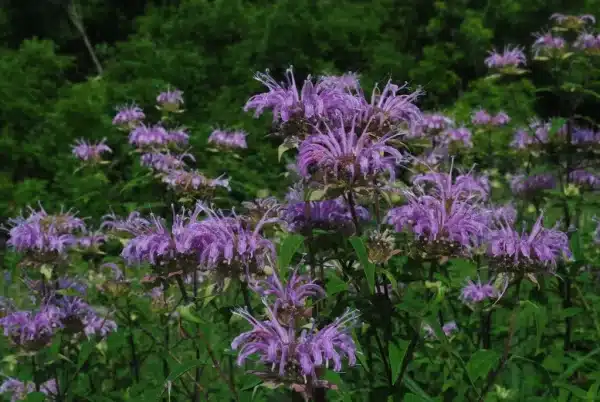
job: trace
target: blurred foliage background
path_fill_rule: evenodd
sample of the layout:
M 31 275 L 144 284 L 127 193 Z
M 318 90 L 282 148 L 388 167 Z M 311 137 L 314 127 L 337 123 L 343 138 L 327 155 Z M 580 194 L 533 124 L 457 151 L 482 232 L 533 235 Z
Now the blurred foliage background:
M 197 166 L 210 175 L 226 174 L 232 177 L 234 199 L 242 200 L 280 188 L 283 164 L 276 165 L 277 149 L 269 140 L 270 117 L 255 119 L 241 110 L 245 100 L 262 86 L 251 78 L 254 72 L 268 69 L 283 80 L 283 69 L 293 64 L 299 81 L 308 74 L 358 72 L 367 85 L 388 80 L 422 86 L 426 93 L 420 102 L 424 109 L 446 110 L 464 119 L 475 106 L 505 110 L 514 118 L 550 114 L 544 110 L 533 110 L 534 88 L 528 80 L 502 87 L 482 79 L 486 71 L 483 60 L 488 50 L 508 44 L 530 44 L 533 32 L 548 25 L 548 16 L 554 12 L 594 12 L 600 7 L 600 0 L 493 0 L 403 0 L 317 0 L 244 1 L 240 0 L 81 0 L 2 0 L 0 18 L 0 225 L 27 205 L 41 201 L 46 208 L 76 207 L 82 215 L 102 216 L 108 204 L 117 214 L 141 207 L 160 207 L 149 203 L 161 190 L 149 181 L 136 180 L 145 173 L 128 153 L 125 135 L 111 126 L 115 106 L 135 101 L 143 107 L 152 104 L 156 93 L 170 85 L 185 91 L 186 111 L 183 122 L 190 130 Z M 72 142 L 81 136 L 93 140 L 105 137 L 116 153 L 109 178 L 101 174 L 90 176 L 77 171 L 77 162 L 70 156 Z M 205 151 L 204 145 L 212 127 L 245 128 L 249 133 L 249 150 L 236 160 Z M 124 181 L 139 183 L 122 191 Z

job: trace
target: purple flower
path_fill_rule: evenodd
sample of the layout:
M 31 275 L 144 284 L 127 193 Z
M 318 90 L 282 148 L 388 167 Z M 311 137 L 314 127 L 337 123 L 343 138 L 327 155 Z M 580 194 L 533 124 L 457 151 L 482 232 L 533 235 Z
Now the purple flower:
M 309 75 L 305 81 L 300 91 L 299 91 L 294 78 L 292 66 L 286 70 L 287 84 L 279 84 L 267 73 L 256 73 L 254 78 L 268 88 L 268 92 L 255 95 L 250 98 L 244 107 L 244 111 L 255 110 L 255 117 L 260 116 L 266 109 L 270 109 L 273 114 L 274 121 L 285 123 L 292 119 L 303 119 L 309 121 L 316 122 L 347 114 L 349 109 L 353 110 L 359 106 L 358 101 L 344 89 L 331 84 L 331 77 L 319 80 L 315 85 Z
M 600 35 L 596 35 L 585 32 L 581 32 L 574 43 L 574 47 L 583 51 L 591 53 L 596 53 L 600 51 Z
M 333 200 L 313 201 L 310 202 L 308 212 L 306 202 L 301 201 L 290 204 L 283 212 L 282 217 L 284 221 L 288 223 L 288 230 L 295 232 L 302 232 L 309 224 L 313 228 L 317 228 L 325 230 L 344 230 L 349 226 L 353 230 L 352 221 L 353 221 L 350 209 L 342 197 Z M 359 220 L 364 221 L 369 219 L 369 213 L 364 207 L 356 206 L 356 213 Z
M 72 152 L 75 156 L 83 161 L 90 162 L 99 162 L 101 159 L 101 154 L 107 152 L 112 154 L 112 149 L 105 144 L 106 139 L 102 139 L 100 142 L 94 143 L 89 142 L 83 139 L 78 139 L 75 145 L 72 146 Z
M 60 310 L 56 307 L 48 305 L 43 307 L 40 311 L 36 313 L 28 311 L 19 311 L 9 314 L 0 320 L 0 325 L 3 329 L 4 336 L 9 337 L 14 344 L 29 350 L 37 350 L 46 346 L 51 340 L 55 332 L 62 327 Z
M 118 108 L 118 112 L 113 119 L 112 124 L 126 127 L 131 128 L 136 126 L 145 118 L 145 114 L 143 113 L 142 109 L 135 105 L 129 106 L 123 106 Z
M 154 146 L 166 146 L 172 144 L 183 145 L 188 143 L 189 135 L 184 130 L 180 128 L 172 131 L 168 131 L 163 127 L 159 125 L 150 126 L 146 126 L 142 124 L 133 129 L 129 136 L 129 143 L 139 148 L 142 148 Z
M 117 325 L 115 322 L 104 317 L 101 317 L 95 314 L 90 314 L 85 317 L 83 321 L 84 326 L 84 330 L 85 335 L 89 338 L 98 337 L 102 338 L 106 337 L 109 333 L 117 331 Z
M 533 44 L 532 47 L 535 57 L 538 58 L 549 57 L 563 51 L 566 47 L 566 41 L 562 37 L 556 36 L 549 32 L 545 33 L 543 32 L 541 33 L 535 34 L 536 39 Z
M 243 131 L 236 131 L 230 132 L 216 129 L 212 132 L 208 139 L 208 143 L 212 143 L 221 148 L 226 149 L 243 149 L 247 148 L 246 138 L 247 134 Z
M 186 167 L 185 158 L 189 159 L 195 162 L 195 158 L 189 153 L 185 153 L 177 155 L 166 152 L 154 152 L 141 155 L 141 162 L 142 166 L 147 166 L 159 172 L 165 173 L 174 170 L 184 169 Z
M 581 128 L 577 128 L 573 130 L 572 137 L 572 144 L 576 145 L 585 146 L 596 145 L 600 144 L 600 132 L 595 131 L 590 129 Z
M 370 102 L 366 100 L 362 91 L 360 95 L 361 122 L 368 122 L 366 128 L 369 128 L 371 122 L 377 124 L 379 129 L 386 131 L 389 127 L 403 123 L 407 123 L 411 126 L 419 122 L 422 117 L 420 109 L 414 103 L 421 94 L 421 89 L 408 94 L 398 94 L 399 91 L 407 87 L 407 85 L 400 87 L 389 80 L 381 92 L 376 84 L 373 90 Z
M 471 120 L 473 124 L 478 125 L 487 125 L 491 123 L 492 117 L 487 111 L 483 109 L 480 109 L 473 113 Z
M 507 224 L 489 233 L 488 244 L 488 254 L 496 260 L 498 266 L 511 270 L 515 269 L 529 271 L 533 268 L 540 267 L 553 269 L 559 260 L 572 257 L 569 247 L 569 240 L 566 234 L 556 229 L 547 229 L 542 226 L 543 214 L 541 214 L 529 234 L 525 232 L 519 234 Z
M 489 52 L 489 56 L 484 60 L 487 67 L 491 69 L 501 69 L 499 70 L 514 69 L 526 65 L 526 57 L 521 47 L 511 47 L 510 45 L 505 47 L 503 52 L 501 54 L 495 50 Z
M 472 148 L 473 144 L 471 140 L 472 134 L 470 130 L 465 127 L 458 127 L 460 128 L 450 129 L 444 132 L 447 141 L 456 142 L 462 142 L 463 146 L 468 148 Z
M 537 174 L 528 176 L 522 175 L 516 175 L 511 180 L 510 186 L 513 193 L 522 196 L 529 196 L 541 191 L 554 189 L 556 186 L 556 179 L 552 174 L 546 173 L 548 174 Z
M 88 231 L 83 235 L 77 238 L 77 246 L 82 249 L 94 250 L 98 249 L 101 245 L 105 243 L 107 239 L 106 235 L 100 232 L 94 232 Z
M 349 72 L 340 76 L 330 75 L 325 75 L 320 77 L 320 82 L 323 87 L 329 88 L 333 88 L 344 91 L 347 90 L 352 90 L 357 91 L 360 89 L 359 78 L 358 74 Z
M 509 203 L 502 206 L 497 207 L 493 207 L 489 210 L 490 216 L 490 220 L 489 227 L 494 227 L 496 222 L 513 224 L 516 220 L 517 216 L 517 212 L 513 205 Z
M 424 113 L 421 120 L 419 121 L 418 125 L 421 126 L 424 131 L 429 132 L 435 132 L 442 131 L 451 127 L 455 124 L 451 118 L 447 117 L 442 114 L 438 113 Z
M 347 359 L 349 365 L 353 366 L 356 362 L 356 347 L 352 338 L 349 334 L 349 330 L 357 318 L 357 312 L 348 311 L 332 323 L 317 332 L 304 330 L 298 338 L 292 319 L 288 325 L 282 325 L 273 311 L 267 307 L 268 320 L 262 322 L 255 319 L 245 310 L 238 309 L 234 313 L 248 321 L 254 327 L 250 331 L 243 333 L 234 339 L 231 346 L 233 350 L 239 350 L 237 364 L 241 366 L 247 358 L 254 354 L 258 354 L 262 362 L 271 365 L 273 372 L 276 368 L 279 376 L 291 375 L 316 377 L 315 369 L 321 367 L 328 367 L 330 361 L 333 361 L 333 370 L 339 372 L 342 368 L 342 359 Z
M 407 205 L 391 209 L 387 216 L 387 222 L 395 226 L 395 230 L 399 232 L 406 228 L 410 229 L 419 240 L 428 244 L 433 247 L 442 246 L 442 250 L 435 251 L 445 253 L 452 252 L 456 247 L 466 250 L 479 244 L 487 229 L 488 217 L 480 202 L 489 193 L 485 183 L 469 175 L 462 175 L 453 180 L 451 170 L 449 174 L 433 173 L 417 176 L 413 181 L 413 189 L 403 192 L 407 200 Z M 430 187 L 429 191 L 424 187 Z
M 509 123 L 511 119 L 510 118 L 505 112 L 502 111 L 498 113 L 491 119 L 491 125 L 497 126 L 501 126 L 505 125 Z
M 454 332 L 458 331 L 458 327 L 455 321 L 450 321 L 442 326 L 442 330 L 444 333 L 446 337 L 450 337 Z M 437 339 L 435 332 L 431 326 L 427 324 L 423 325 L 424 330 L 426 338 L 431 339 Z
M 252 286 L 253 291 L 257 293 L 262 297 L 274 296 L 275 299 L 272 310 L 277 314 L 285 310 L 300 310 L 304 308 L 306 304 L 306 300 L 311 297 L 326 297 L 324 289 L 308 276 L 298 274 L 297 270 L 294 270 L 285 285 L 283 285 L 277 273 L 271 275 L 265 280 L 256 281 Z
M 468 279 L 467 284 L 461 291 L 461 298 L 463 302 L 472 304 L 479 303 L 488 299 L 492 299 L 500 297 L 500 293 L 496 287 L 491 284 L 491 280 L 489 283 L 483 283 L 479 280 L 476 282 L 471 281 L 473 280 Z
M 11 393 L 11 402 L 22 401 L 26 399 L 28 394 L 35 392 L 35 384 L 31 382 L 25 383 L 14 378 L 7 378 L 0 386 L 0 394 Z
M 12 300 L 2 296 L 0 296 L 0 318 L 1 318 L 14 311 L 15 310 L 15 306 Z
M 31 251 L 37 253 L 63 253 L 67 251 L 69 247 L 76 245 L 77 241 L 74 235 L 75 231 L 85 231 L 85 225 L 83 220 L 67 212 L 62 212 L 56 215 L 50 215 L 41 206 L 39 211 L 29 208 L 29 216 L 26 218 L 22 216 L 8 220 L 12 227 L 9 232 L 10 237 L 7 243 L 19 252 Z
M 215 179 L 211 179 L 204 176 L 203 174 L 196 170 L 188 170 L 176 169 L 168 172 L 163 176 L 162 180 L 168 187 L 177 192 L 188 193 L 191 191 L 195 191 L 211 193 L 218 188 L 223 188 L 229 190 L 230 192 L 229 179 L 219 177 Z
M 579 169 L 571 172 L 568 177 L 570 182 L 590 190 L 595 190 L 600 188 L 600 177 L 594 173 L 587 171 L 583 169 Z
M 578 30 L 584 25 L 588 23 L 595 24 L 595 16 L 588 14 L 578 16 L 561 14 L 562 13 L 555 13 L 551 15 L 550 20 L 555 21 L 557 25 L 567 29 L 573 29 Z
M 168 89 L 168 90 L 159 94 L 156 99 L 160 109 L 170 112 L 175 112 L 179 111 L 184 102 L 183 96 L 183 92 L 176 89 L 172 90 Z
M 229 276 L 230 272 L 249 273 L 257 270 L 262 267 L 267 256 L 273 257 L 275 253 L 275 248 L 272 242 L 261 235 L 260 231 L 265 224 L 279 219 L 275 218 L 271 219 L 264 217 L 252 231 L 245 227 L 244 220 L 235 216 L 231 217 L 224 216 L 222 212 L 217 212 L 199 203 L 197 209 L 206 212 L 209 216 L 193 228 L 200 235 L 198 239 L 199 247 L 199 263 L 205 268 L 210 270 L 217 269 L 221 271 L 225 270 Z
M 394 136 L 388 135 L 374 141 L 366 132 L 359 136 L 355 130 L 355 120 L 353 120 L 351 127 L 347 130 L 343 124 L 333 129 L 326 125 L 327 132 L 323 133 L 319 129 L 317 134 L 311 136 L 300 144 L 298 159 L 298 167 L 300 172 L 305 178 L 313 177 L 312 171 L 322 174 L 325 182 L 333 181 L 345 181 L 349 183 L 354 183 L 361 179 L 369 183 L 384 173 L 388 173 L 390 180 L 394 180 L 396 167 L 403 158 L 401 152 L 386 143 Z

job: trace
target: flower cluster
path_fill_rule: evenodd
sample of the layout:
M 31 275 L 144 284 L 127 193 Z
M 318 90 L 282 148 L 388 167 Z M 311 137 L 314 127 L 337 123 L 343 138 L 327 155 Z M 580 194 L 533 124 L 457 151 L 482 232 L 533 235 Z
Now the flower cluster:
M 247 144 L 246 139 L 247 134 L 243 131 L 235 131 L 231 132 L 220 130 L 214 130 L 211 134 L 208 139 L 208 143 L 211 143 L 218 147 L 222 149 L 243 149 L 247 148 Z
M 135 105 L 129 106 L 122 106 L 117 109 L 117 113 L 112 120 L 112 124 L 123 128 L 124 129 L 130 129 L 136 127 L 139 123 L 145 119 L 145 115 L 141 108 Z
M 292 232 L 302 232 L 308 227 L 325 230 L 341 231 L 344 232 L 353 231 L 353 220 L 352 213 L 346 201 L 342 198 L 336 198 L 338 199 L 306 202 L 291 202 L 282 213 L 282 218 L 288 225 L 288 230 Z M 369 213 L 364 207 L 358 206 L 354 208 L 358 219 L 362 221 L 369 219 Z
M 239 350 L 237 362 L 240 366 L 252 355 L 258 355 L 261 362 L 266 363 L 271 371 L 266 375 L 271 375 L 287 385 L 306 384 L 309 376 L 313 381 L 318 379 L 318 369 L 327 368 L 332 361 L 334 371 L 342 371 L 344 358 L 352 367 L 356 362 L 356 347 L 349 332 L 359 316 L 355 311 L 347 311 L 324 328 L 316 329 L 313 322 L 311 330 L 308 326 L 302 326 L 301 322 L 306 320 L 306 303 L 309 298 L 321 297 L 326 294 L 320 286 L 295 271 L 284 286 L 278 277 L 273 277 L 254 286 L 255 291 L 264 296 L 266 319 L 261 321 L 253 317 L 247 310 L 239 309 L 233 312 L 253 325 L 251 330 L 243 333 L 234 339 L 231 346 L 233 350 Z M 267 299 L 273 295 L 276 300 L 270 305 Z M 305 391 L 310 395 L 311 389 Z
M 507 124 L 510 122 L 510 118 L 505 112 L 501 111 L 494 115 L 489 114 L 486 110 L 480 109 L 473 113 L 471 120 L 473 124 L 481 126 L 502 126 Z
M 526 66 L 527 60 L 522 48 L 516 47 L 506 46 L 502 53 L 495 50 L 489 51 L 489 56 L 485 59 L 485 63 L 488 68 L 498 70 L 504 73 L 515 72 L 519 72 L 519 67 Z
M 85 162 L 97 163 L 101 161 L 101 153 L 112 153 L 112 149 L 105 144 L 106 139 L 102 139 L 102 140 L 96 143 L 92 143 L 83 139 L 79 139 L 72 147 L 72 153 L 79 159 Z
M 511 180 L 510 186 L 513 193 L 517 195 L 525 197 L 535 195 L 539 192 L 545 190 L 553 190 L 556 186 L 556 180 L 553 174 L 547 173 L 537 174 L 527 176 L 525 175 L 516 175 Z

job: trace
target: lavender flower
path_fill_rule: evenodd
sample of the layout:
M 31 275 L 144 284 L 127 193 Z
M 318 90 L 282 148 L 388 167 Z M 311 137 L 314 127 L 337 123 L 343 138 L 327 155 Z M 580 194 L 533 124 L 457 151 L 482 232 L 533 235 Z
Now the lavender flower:
M 563 52 L 566 48 L 566 41 L 561 37 L 552 35 L 552 33 L 548 32 L 546 33 L 539 33 L 535 35 L 536 39 L 532 46 L 533 51 L 536 58 L 543 59 L 557 55 Z
M 511 271 L 515 270 L 529 272 L 542 268 L 553 269 L 559 260 L 571 258 L 567 234 L 555 229 L 547 229 L 542 226 L 543 214 L 541 214 L 529 234 L 525 232 L 520 234 L 507 225 L 502 225 L 499 229 L 493 230 L 489 233 L 488 246 L 488 253 L 495 261 L 497 268 Z
M 442 326 L 442 330 L 444 333 L 446 337 L 450 337 L 454 332 L 458 331 L 458 327 L 455 321 L 450 321 Z M 426 338 L 431 339 L 436 339 L 437 337 L 434 330 L 433 329 L 430 325 L 426 324 L 423 327 L 425 334 Z
M 586 23 L 595 24 L 595 16 L 588 14 L 578 16 L 561 14 L 562 13 L 555 13 L 551 15 L 550 20 L 553 20 L 560 27 L 567 29 L 580 30 Z
M 83 161 L 88 162 L 92 162 L 96 163 L 101 161 L 101 154 L 106 152 L 108 153 L 112 153 L 112 149 L 105 144 L 106 139 L 102 139 L 100 142 L 94 143 L 89 142 L 83 139 L 76 140 L 76 144 L 72 146 L 72 152 L 75 156 Z
M 254 78 L 268 88 L 268 92 L 255 95 L 250 98 L 244 107 L 244 111 L 255 109 L 254 117 L 258 117 L 267 109 L 272 110 L 274 121 L 285 123 L 293 119 L 301 119 L 315 123 L 321 120 L 326 120 L 338 116 L 347 114 L 349 109 L 353 110 L 359 106 L 358 102 L 351 94 L 337 86 L 331 85 L 331 78 L 321 80 L 314 84 L 310 76 L 305 80 L 301 90 L 299 91 L 294 78 L 292 66 L 286 70 L 287 84 L 279 84 L 267 73 L 256 73 Z
M 503 223 L 515 224 L 514 223 L 517 217 L 517 211 L 511 203 L 501 206 L 497 207 L 493 207 L 489 210 L 490 216 L 490 221 L 489 226 L 492 227 L 498 222 Z
M 11 393 L 11 402 L 22 401 L 26 399 L 28 394 L 35 392 L 35 384 L 31 382 L 26 383 L 18 380 L 14 378 L 7 378 L 0 386 L 0 394 Z
M 62 212 L 55 215 L 50 215 L 41 206 L 39 211 L 29 208 L 29 217 L 22 216 L 8 220 L 12 227 L 9 232 L 10 237 L 7 244 L 13 247 L 20 252 L 31 252 L 41 254 L 61 254 L 67 251 L 69 247 L 76 245 L 77 241 L 74 235 L 75 231 L 85 231 L 85 225 L 83 220 L 67 212 Z
M 28 350 L 38 350 L 46 346 L 51 340 L 55 332 L 62 327 L 60 310 L 56 307 L 52 306 L 44 306 L 39 312 L 35 313 L 28 311 L 19 311 L 11 313 L 0 320 L 0 325 L 3 329 L 4 336 L 9 337 L 14 344 Z
M 0 296 L 0 318 L 4 317 L 15 310 L 15 308 L 14 304 L 12 300 L 2 296 Z
M 327 87 L 342 90 L 353 90 L 357 91 L 360 89 L 359 78 L 358 74 L 349 72 L 341 75 L 342 76 L 329 75 L 325 75 L 320 77 L 320 82 L 323 87 Z
M 243 131 L 237 131 L 229 132 L 221 130 L 214 130 L 209 137 L 208 142 L 212 143 L 221 148 L 226 149 L 243 149 L 247 148 L 246 138 L 247 134 Z
M 344 181 L 351 184 L 361 180 L 370 183 L 384 173 L 388 173 L 390 180 L 394 180 L 396 167 L 403 158 L 401 152 L 386 143 L 394 136 L 388 135 L 373 141 L 366 132 L 358 136 L 355 130 L 355 119 L 352 124 L 349 129 L 344 128 L 343 121 L 339 127 L 332 129 L 326 125 L 327 133 L 321 131 L 302 142 L 299 150 L 298 165 L 299 170 L 304 177 L 313 177 L 312 172 L 322 174 L 325 182 L 334 181 Z
M 568 177 L 570 182 L 589 190 L 595 190 L 600 188 L 600 177 L 594 173 L 587 171 L 583 169 L 579 169 L 571 172 Z
M 483 109 L 480 109 L 473 113 L 471 120 L 473 124 L 478 125 L 487 125 L 491 123 L 492 117 L 487 111 Z
M 454 142 L 461 142 L 464 147 L 471 148 L 474 146 L 471 140 L 472 134 L 470 130 L 465 127 L 458 127 L 460 128 L 450 129 L 445 131 L 444 134 L 447 141 Z
M 183 145 L 188 142 L 189 136 L 184 130 L 180 128 L 172 131 L 168 131 L 163 127 L 159 125 L 149 126 L 142 125 L 136 127 L 129 135 L 129 143 L 139 148 L 142 148 L 156 146 L 166 146 L 172 144 Z
M 132 128 L 136 126 L 145 118 L 145 114 L 143 113 L 142 109 L 135 105 L 125 106 L 119 107 L 117 113 L 113 119 L 112 124 L 128 128 Z
M 498 113 L 491 119 L 491 125 L 498 126 L 502 126 L 508 124 L 510 121 L 510 117 L 504 112 L 502 111 Z
M 223 188 L 230 191 L 229 180 L 221 177 L 214 179 L 207 178 L 203 174 L 196 170 L 185 171 L 187 170 L 176 169 L 168 172 L 162 179 L 162 180 L 168 187 L 177 192 L 188 193 L 191 191 L 206 193 L 205 195 L 212 194 L 213 191 L 218 188 Z
M 350 209 L 342 197 L 333 200 L 313 201 L 309 202 L 308 212 L 306 202 L 296 202 L 289 205 L 282 215 L 283 220 L 288 223 L 288 230 L 295 232 L 302 232 L 308 226 L 325 230 L 339 230 L 344 231 L 347 229 L 353 230 L 352 217 Z M 356 206 L 356 213 L 359 220 L 364 221 L 369 219 L 369 213 L 364 207 Z
M 275 314 L 280 314 L 285 311 L 292 312 L 300 311 L 305 307 L 307 299 L 311 297 L 326 297 L 324 289 L 308 276 L 303 275 L 299 275 L 297 270 L 294 270 L 284 287 L 277 273 L 272 274 L 265 280 L 257 281 L 252 286 L 253 291 L 264 297 L 274 296 L 275 300 L 272 309 Z
M 361 91 L 360 97 L 361 121 L 367 123 L 365 129 L 371 128 L 369 123 L 375 123 L 377 127 L 376 131 L 388 132 L 389 129 L 402 123 L 406 123 L 411 126 L 420 122 L 422 118 L 421 111 L 414 103 L 418 97 L 422 93 L 420 89 L 408 94 L 398 94 L 399 91 L 407 87 L 407 84 L 401 87 L 393 84 L 390 79 L 380 93 L 377 84 L 373 89 L 370 102 L 367 101 Z
M 600 132 L 595 131 L 591 129 L 581 128 L 577 128 L 573 130 L 572 137 L 572 144 L 582 146 L 592 146 L 600 144 Z
M 403 192 L 407 200 L 407 205 L 391 209 L 388 213 L 386 220 L 399 232 L 406 228 L 410 229 L 421 243 L 428 246 L 428 252 L 445 255 L 468 249 L 479 244 L 487 229 L 488 220 L 485 211 L 480 203 L 482 198 L 487 196 L 486 184 L 469 175 L 458 176 L 454 182 L 451 169 L 449 174 L 433 173 L 417 176 L 413 181 L 414 189 Z M 428 192 L 423 185 L 431 187 Z
M 424 113 L 421 120 L 419 121 L 418 125 L 421 126 L 424 131 L 429 132 L 437 132 L 442 131 L 451 127 L 455 124 L 451 118 L 447 117 L 442 114 L 438 113 Z
M 476 282 L 471 281 L 473 280 L 468 279 L 467 284 L 461 291 L 461 298 L 465 303 L 474 304 L 479 303 L 488 299 L 494 299 L 499 297 L 500 293 L 496 287 L 491 284 L 491 280 L 489 283 L 483 283 L 479 280 Z
M 579 34 L 579 35 L 573 45 L 575 48 L 591 54 L 597 54 L 600 50 L 600 35 L 595 35 L 587 32 L 583 32 Z
M 255 319 L 245 310 L 238 309 L 234 313 L 248 321 L 253 326 L 252 330 L 241 334 L 234 339 L 231 346 L 233 350 L 239 350 L 237 364 L 241 366 L 248 357 L 254 354 L 259 354 L 261 362 L 272 365 L 272 371 L 278 369 L 277 373 L 281 378 L 287 375 L 292 377 L 309 376 L 316 378 L 316 369 L 322 367 L 328 367 L 330 361 L 333 361 L 333 370 L 339 372 L 342 368 L 342 359 L 346 358 L 352 367 L 356 362 L 356 347 L 349 333 L 349 329 L 357 319 L 357 312 L 348 311 L 332 323 L 318 331 L 303 331 L 298 338 L 291 319 L 288 327 L 281 324 L 272 310 L 267 306 L 268 320 L 262 322 Z
M 511 180 L 510 186 L 513 193 L 522 196 L 530 196 L 540 191 L 554 189 L 556 186 L 556 180 L 553 175 L 548 173 L 549 174 L 537 174 L 528 176 L 522 175 L 516 175 Z
M 83 319 L 84 328 L 83 330 L 86 336 L 90 339 L 96 337 L 102 338 L 106 337 L 109 333 L 117 331 L 117 323 L 104 317 L 101 317 L 95 314 L 89 314 Z
M 169 172 L 175 170 L 182 170 L 186 167 L 185 158 L 189 159 L 195 163 L 195 159 L 190 153 L 185 153 L 177 155 L 176 154 L 157 152 L 143 154 L 141 157 L 141 162 L 142 166 L 146 166 L 163 173 Z
M 503 72 L 517 71 L 519 67 L 526 65 L 526 57 L 521 47 L 516 47 L 506 46 L 501 54 L 495 50 L 489 52 L 489 56 L 485 59 L 485 63 L 489 69 L 497 69 Z
M 168 89 L 168 90 L 159 94 L 156 99 L 159 109 L 169 112 L 176 112 L 180 111 L 181 106 L 184 104 L 183 93 L 182 91 L 176 89 L 172 90 Z
M 100 232 L 94 232 L 88 231 L 81 236 L 77 238 L 77 246 L 82 249 L 87 250 L 97 250 L 101 245 L 105 243 L 107 239 L 106 235 Z

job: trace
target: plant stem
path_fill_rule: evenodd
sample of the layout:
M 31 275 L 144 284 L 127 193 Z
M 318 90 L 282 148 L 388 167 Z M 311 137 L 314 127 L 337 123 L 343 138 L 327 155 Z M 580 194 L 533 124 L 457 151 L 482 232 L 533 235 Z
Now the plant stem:
M 198 269 L 194 268 L 193 273 L 193 296 L 194 300 L 193 300 L 195 307 L 197 303 L 198 285 L 197 270 Z M 199 401 L 200 395 L 200 390 L 196 385 L 194 388 L 193 401 L 195 402 Z M 200 382 L 201 373 L 199 365 L 195 369 L 195 383 L 199 384 Z M 200 360 L 200 349 L 196 346 L 195 354 L 196 356 L 196 360 Z M 199 332 L 200 328 L 199 329 L 199 324 L 195 324 L 196 332 Z
M 356 235 L 359 236 L 361 235 L 361 230 L 356 210 L 356 206 L 353 193 L 350 189 L 347 194 L 347 199 L 349 206 L 351 214 L 355 228 Z

